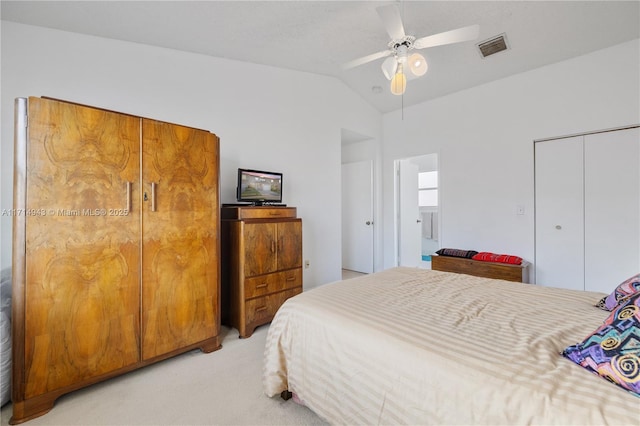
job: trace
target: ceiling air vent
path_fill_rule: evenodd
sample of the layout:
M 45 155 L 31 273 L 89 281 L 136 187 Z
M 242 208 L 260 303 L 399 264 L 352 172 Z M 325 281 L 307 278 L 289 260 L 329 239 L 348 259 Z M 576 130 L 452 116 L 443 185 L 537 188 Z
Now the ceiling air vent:
M 506 34 L 503 33 L 497 36 L 493 37 L 478 44 L 477 45 L 482 56 L 486 57 L 508 49 L 508 46 L 506 38 Z

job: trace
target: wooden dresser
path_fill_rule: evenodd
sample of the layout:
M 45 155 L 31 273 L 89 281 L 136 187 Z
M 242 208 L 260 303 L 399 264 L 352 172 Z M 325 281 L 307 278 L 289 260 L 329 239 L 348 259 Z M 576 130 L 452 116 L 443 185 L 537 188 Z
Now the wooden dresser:
M 519 265 L 481 261 L 465 258 L 446 256 L 439 256 L 435 255 L 431 257 L 433 270 L 460 273 L 482 277 L 498 279 L 526 283 L 528 283 L 528 269 L 529 263 L 524 261 Z
M 238 328 L 240 337 L 250 337 L 255 328 L 272 320 L 276 312 L 285 300 L 302 292 L 302 220 L 296 217 L 296 207 L 256 206 L 223 206 L 221 214 L 222 274 L 222 323 Z

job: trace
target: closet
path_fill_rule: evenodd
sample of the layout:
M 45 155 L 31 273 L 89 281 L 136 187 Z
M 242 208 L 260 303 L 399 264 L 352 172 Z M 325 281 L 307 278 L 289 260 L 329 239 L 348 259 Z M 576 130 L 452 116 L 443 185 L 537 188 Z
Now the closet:
M 640 272 L 640 162 L 640 128 L 636 126 L 612 131 L 606 131 L 563 138 L 538 141 L 534 143 L 535 157 L 535 267 L 536 283 L 549 286 L 610 293 L 621 281 Z
M 210 352 L 219 348 L 219 298 L 220 276 L 219 249 L 219 139 L 207 131 L 56 100 L 34 97 L 16 100 L 13 250 L 13 425 L 47 413 L 60 395 L 192 349 Z

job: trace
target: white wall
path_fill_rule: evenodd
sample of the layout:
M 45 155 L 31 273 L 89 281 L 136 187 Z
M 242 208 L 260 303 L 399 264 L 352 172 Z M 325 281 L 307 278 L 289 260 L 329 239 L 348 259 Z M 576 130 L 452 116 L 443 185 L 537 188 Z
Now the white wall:
M 336 79 L 318 75 L 291 71 L 138 44 L 81 35 L 2 21 L 1 94 L 2 209 L 12 208 L 13 99 L 17 97 L 48 96 L 209 130 L 221 138 L 221 202 L 235 202 L 236 167 L 282 171 L 284 175 L 283 188 L 284 202 L 298 208 L 298 214 L 303 220 L 303 256 L 311 261 L 311 267 L 304 271 L 304 286 L 309 288 L 340 278 L 341 260 L 341 195 L 341 128 L 350 128 L 381 140 L 381 115 Z M 10 266 L 11 218 L 3 216 L 1 221 L 2 237 L 2 268 Z
M 534 185 L 533 140 L 640 123 L 640 39 L 480 86 L 405 109 L 403 120 L 399 110 L 383 116 L 383 186 L 385 267 L 394 266 L 393 242 L 395 237 L 393 219 L 394 193 L 393 160 L 429 153 L 439 153 L 441 216 L 441 246 L 514 254 L 533 262 L 534 252 Z M 517 205 L 525 206 L 525 215 L 516 215 Z
M 136 44 L 74 34 L 2 21 L 1 80 L 1 209 L 12 207 L 12 146 L 13 98 L 20 96 L 49 96 L 211 130 L 221 138 L 221 186 L 223 203 L 234 200 L 235 169 L 240 166 L 285 172 L 284 202 L 297 207 L 304 224 L 304 257 L 312 262 L 304 277 L 307 288 L 340 278 L 340 197 L 341 129 L 348 129 L 383 141 L 382 161 L 373 164 L 383 184 L 377 188 L 381 241 L 376 241 L 377 260 L 384 251 L 383 268 L 394 265 L 393 182 L 393 160 L 438 152 L 440 164 L 442 222 L 441 245 L 513 253 L 533 261 L 533 140 L 631 124 L 640 123 L 640 44 L 638 40 L 460 92 L 405 109 L 403 118 L 399 110 L 382 116 L 336 79 Z M 10 266 L 11 219 L 0 216 L 2 267 Z M 517 204 L 526 207 L 524 216 L 514 214 Z

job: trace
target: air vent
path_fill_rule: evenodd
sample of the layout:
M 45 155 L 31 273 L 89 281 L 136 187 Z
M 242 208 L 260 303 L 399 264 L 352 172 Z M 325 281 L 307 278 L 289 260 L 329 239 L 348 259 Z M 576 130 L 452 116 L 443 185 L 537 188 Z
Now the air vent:
M 482 56 L 486 57 L 508 49 L 508 46 L 505 33 L 499 35 L 489 39 L 482 42 L 477 45 Z

